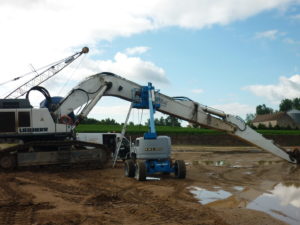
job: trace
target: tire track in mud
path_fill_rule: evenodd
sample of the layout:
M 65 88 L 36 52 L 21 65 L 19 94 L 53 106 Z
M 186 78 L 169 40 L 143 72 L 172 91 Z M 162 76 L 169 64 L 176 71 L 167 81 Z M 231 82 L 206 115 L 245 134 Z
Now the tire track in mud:
M 24 211 L 25 207 L 21 210 L 19 205 L 19 201 L 20 199 L 23 203 L 25 201 L 24 200 L 20 194 L 11 187 L 11 183 L 14 179 L 7 179 L 3 178 L 5 179 L 1 179 L 0 188 L 0 224 L 2 225 L 21 224 L 22 220 L 22 217 L 24 217 L 29 220 L 30 220 L 29 223 L 24 222 L 24 224 L 32 224 L 31 223 L 31 219 L 29 219 L 33 217 L 33 213 L 31 209 L 29 208 L 25 210 Z
M 224 221 L 214 215 L 207 209 L 200 206 L 196 203 L 193 205 L 192 197 L 185 191 L 186 187 L 191 181 L 189 180 L 179 180 L 172 177 L 162 177 L 161 181 L 153 181 L 139 182 L 133 179 L 124 177 L 120 169 L 110 169 L 101 171 L 65 171 L 52 173 L 42 172 L 20 172 L 13 175 L 9 176 L 7 182 L 0 182 L 6 184 L 6 187 L 0 187 L 0 201 L 2 196 L 7 196 L 5 199 L 12 205 L 4 205 L 0 210 L 0 225 L 29 224 L 45 224 L 45 220 L 53 224 L 139 224 L 142 220 L 144 224 L 200 224 L 224 224 Z M 40 198 L 41 194 L 49 194 L 49 198 Z M 44 210 L 38 213 L 36 212 L 42 208 L 54 210 Z M 30 195 L 32 190 L 36 190 L 37 194 Z M 16 194 L 16 190 L 25 192 L 20 192 Z M 48 203 L 43 201 L 50 199 Z M 202 221 L 197 220 L 200 216 Z M 58 198 L 65 200 L 61 202 Z M 71 207 L 62 208 L 67 205 Z M 58 202 L 54 202 L 57 198 Z
M 44 174 L 37 173 L 35 174 L 29 174 L 21 175 L 17 176 L 27 180 L 33 185 L 49 190 L 49 192 L 53 192 L 61 198 L 67 201 L 75 203 L 79 203 L 83 200 L 86 195 L 85 188 L 78 185 L 78 186 L 67 184 L 69 183 L 65 184 L 63 183 L 68 181 L 68 179 L 64 180 L 62 180 L 55 178 L 54 181 L 48 177 L 45 178 L 41 177 Z
M 107 189 L 111 186 L 110 182 L 102 187 L 101 189 L 94 188 L 94 194 L 86 200 L 85 204 L 93 206 L 102 210 L 109 208 L 115 208 L 123 210 L 125 214 L 133 216 L 133 218 L 141 218 L 149 224 L 157 224 L 157 220 L 164 224 L 181 224 L 177 221 L 186 221 L 187 224 L 196 224 L 192 222 L 199 214 L 199 210 L 193 209 L 192 210 L 184 208 L 184 202 L 187 198 L 192 199 L 192 196 L 183 196 L 179 193 L 187 186 L 186 182 L 179 181 L 175 179 L 166 180 L 162 182 L 136 182 L 135 180 L 128 178 L 131 185 L 122 185 L 112 191 Z M 175 188 L 171 191 L 170 196 L 176 196 L 177 202 L 169 200 L 167 196 L 166 197 L 156 196 L 156 193 L 148 190 L 148 186 L 155 186 L 154 189 L 167 187 L 176 186 L 177 182 L 183 183 L 177 188 Z M 182 204 L 181 210 L 177 208 L 179 203 Z M 207 217 L 207 212 L 203 214 L 203 218 Z M 195 213 L 195 216 L 192 216 L 191 213 Z M 85 185 L 89 188 L 89 183 Z
M 179 187 L 174 189 L 170 195 L 173 196 L 177 196 L 176 198 L 164 197 L 163 198 L 155 195 L 155 193 L 145 190 L 145 183 L 137 185 L 133 185 L 126 188 L 127 189 L 122 189 L 122 194 L 121 198 L 124 202 L 123 203 L 129 206 L 125 209 L 127 214 L 131 215 L 135 217 L 142 218 L 151 224 L 156 224 L 156 221 L 160 221 L 161 224 L 182 224 L 177 221 L 185 221 L 185 224 L 200 224 L 197 222 L 195 223 L 196 218 L 200 216 L 202 220 L 201 224 L 205 224 L 205 220 L 209 220 L 208 217 L 211 216 L 207 210 L 203 209 L 199 210 L 200 206 L 195 202 L 195 208 L 191 208 L 185 207 L 186 196 L 179 194 L 181 190 L 185 188 L 186 184 L 187 183 L 183 182 Z M 223 224 L 223 221 L 215 217 L 215 224 Z M 168 187 L 168 185 L 164 184 L 158 185 L 159 186 L 164 186 Z M 150 185 L 156 186 L 155 183 L 151 183 Z
M 216 172 L 218 175 L 218 182 L 226 185 L 230 185 L 235 186 L 238 184 L 241 186 L 256 186 L 260 182 L 267 180 L 271 180 L 281 182 L 288 179 L 292 176 L 290 170 L 289 166 L 292 166 L 284 163 L 281 165 L 270 165 L 253 167 L 249 169 L 243 168 L 221 168 Z M 212 171 L 216 171 L 216 169 L 212 168 Z
M 36 211 L 44 209 L 50 209 L 53 207 L 46 203 L 42 204 L 35 204 L 29 203 L 27 204 L 9 204 L 4 206 L 4 205 L 0 206 L 0 225 L 29 225 L 34 224 L 34 219 Z
M 0 224 L 3 225 L 13 225 L 15 224 L 30 225 L 33 223 L 34 213 L 34 206 L 17 206 L 13 205 L 11 206 L 1 207 L 0 212 L 0 217 L 1 219 Z
M 31 195 L 27 193 L 24 193 L 19 190 L 19 183 L 14 177 L 10 177 L 0 173 L 0 225 L 18 225 L 20 224 L 25 225 L 29 225 L 33 224 L 34 220 L 35 211 L 51 207 L 47 204 L 33 204 Z

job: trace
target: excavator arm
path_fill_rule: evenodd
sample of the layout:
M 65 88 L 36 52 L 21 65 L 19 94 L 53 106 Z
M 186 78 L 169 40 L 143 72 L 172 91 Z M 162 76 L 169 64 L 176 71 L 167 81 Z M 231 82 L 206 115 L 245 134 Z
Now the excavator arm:
M 163 113 L 174 116 L 183 120 L 209 128 L 227 132 L 229 134 L 271 153 L 292 163 L 300 163 L 299 151 L 289 152 L 273 143 L 273 141 L 267 139 L 245 124 L 243 120 L 236 116 L 227 114 L 222 111 L 205 106 L 186 98 L 180 97 L 169 97 L 163 94 L 157 93 L 157 97 L 159 98 L 160 106 L 157 110 Z M 126 100 L 130 102 L 134 102 L 134 97 L 137 93 L 134 90 L 140 90 L 142 86 L 126 79 L 111 73 L 104 72 L 89 77 L 83 81 L 70 92 L 60 104 L 55 112 L 58 117 L 68 114 L 77 108 L 82 107 L 82 109 L 75 124 L 76 125 L 84 118 L 85 118 L 102 96 L 114 96 Z

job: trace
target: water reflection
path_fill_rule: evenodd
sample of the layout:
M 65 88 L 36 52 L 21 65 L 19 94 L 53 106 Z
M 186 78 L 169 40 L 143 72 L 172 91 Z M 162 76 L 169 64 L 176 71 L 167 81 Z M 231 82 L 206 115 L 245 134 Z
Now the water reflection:
M 240 191 L 244 190 L 244 187 L 240 186 L 234 186 L 233 188 L 238 191 Z
M 265 193 L 260 196 L 248 204 L 246 208 L 262 211 L 267 213 L 278 219 L 282 220 L 290 224 L 295 225 L 300 224 L 300 188 L 293 185 L 285 185 L 281 183 L 273 187 L 275 188 L 268 193 Z
M 205 189 L 197 187 L 191 187 L 191 193 L 195 195 L 195 196 L 199 201 L 200 203 L 205 204 L 223 199 L 225 199 L 232 195 L 232 194 L 223 190 L 211 191 L 209 191 Z
M 159 181 L 161 179 L 158 177 L 146 177 L 146 180 L 155 181 Z
M 300 225 L 300 185 L 292 183 L 281 183 L 277 184 L 270 181 L 265 181 L 258 185 L 257 189 L 247 187 L 235 186 L 231 187 L 232 193 L 224 190 L 211 191 L 198 187 L 191 187 L 191 193 L 203 204 L 207 204 L 212 207 L 220 208 L 247 208 L 265 212 L 272 216 L 289 224 L 294 225 Z

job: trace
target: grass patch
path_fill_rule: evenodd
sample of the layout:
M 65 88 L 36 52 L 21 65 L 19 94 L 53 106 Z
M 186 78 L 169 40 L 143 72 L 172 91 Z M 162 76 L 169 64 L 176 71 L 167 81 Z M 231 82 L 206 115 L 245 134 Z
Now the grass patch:
M 262 134 L 269 135 L 300 135 L 300 130 L 258 130 L 256 131 Z
M 175 133 L 182 134 L 221 134 L 222 132 L 217 131 L 209 129 L 188 128 L 184 127 L 174 127 L 160 126 L 156 126 L 157 133 L 160 134 L 177 134 Z M 78 132 L 88 133 L 89 132 L 93 133 L 100 132 L 98 133 L 111 132 L 121 132 L 122 128 L 122 126 L 116 125 L 94 125 L 82 124 L 77 127 L 76 130 Z M 148 127 L 146 126 L 128 126 L 126 132 L 128 134 L 137 134 L 144 133 L 148 131 Z
M 176 127 L 160 126 L 156 126 L 157 133 L 162 135 L 175 134 L 197 134 L 216 135 L 223 134 L 226 132 L 222 132 L 210 129 L 189 128 L 185 127 Z M 85 124 L 81 124 L 83 125 L 79 125 L 76 129 L 77 132 L 86 133 L 97 133 L 114 132 L 118 133 L 122 131 L 122 126 L 118 125 L 107 125 Z M 257 130 L 257 132 L 262 134 L 269 135 L 300 135 L 300 130 Z M 129 134 L 140 134 L 144 133 L 148 131 L 148 127 L 146 126 L 128 126 L 127 129 L 126 133 Z

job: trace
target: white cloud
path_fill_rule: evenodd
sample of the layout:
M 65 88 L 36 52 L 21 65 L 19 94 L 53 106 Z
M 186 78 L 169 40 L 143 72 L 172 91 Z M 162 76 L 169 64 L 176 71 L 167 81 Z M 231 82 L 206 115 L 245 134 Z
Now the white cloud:
M 300 14 L 295 15 L 291 16 L 292 19 L 296 19 L 296 20 L 300 19 Z
M 114 0 L 107 1 L 103 0 L 89 0 L 85 1 L 75 0 L 62 0 L 58 1 L 40 0 L 23 0 L 12 1 L 6 0 L 1 2 L 0 13 L 1 34 L 0 39 L 1 50 L 6 53 L 1 60 L 16 62 L 33 62 L 38 63 L 43 60 L 52 58 L 53 52 L 57 57 L 57 52 L 61 52 L 61 48 L 65 51 L 75 46 L 81 46 L 86 43 L 93 47 L 100 40 L 111 40 L 116 37 L 121 36 L 128 36 L 146 31 L 157 29 L 168 26 L 178 26 L 188 28 L 201 28 L 217 24 L 227 24 L 233 21 L 244 19 L 266 10 L 287 6 L 295 1 L 293 0 L 246 0 L 242 1 L 238 0 L 220 0 L 216 1 L 206 0 L 189 0 L 185 1 L 179 0 L 154 0 L 150 1 L 128 0 L 126 1 Z
M 255 107 L 249 105 L 243 104 L 237 102 L 233 102 L 231 103 L 223 104 L 213 105 L 212 108 L 213 108 L 224 111 L 227 114 L 237 115 L 245 119 L 247 114 L 251 113 L 255 113 Z
M 125 53 L 128 55 L 133 55 L 142 54 L 148 51 L 150 48 L 145 46 L 137 46 L 139 47 L 127 48 L 125 51 Z
M 271 191 L 271 193 L 278 197 L 281 200 L 281 204 L 285 206 L 290 204 L 298 208 L 300 207 L 300 189 L 297 187 L 293 185 L 289 186 L 286 186 L 281 183 L 279 183 L 279 184 L 275 186 L 274 190 Z
M 1 29 L 0 42 L 0 48 L 3 54 L 0 54 L 1 68 L 0 83 L 18 75 L 26 73 L 29 69 L 30 62 L 37 67 L 67 56 L 87 44 L 93 50 L 99 45 L 99 41 L 104 40 L 110 41 L 117 37 L 126 37 L 144 32 L 158 29 L 169 26 L 198 29 L 211 26 L 216 24 L 223 25 L 238 20 L 244 19 L 266 10 L 287 7 L 292 4 L 295 0 L 220 0 L 216 1 L 206 0 L 154 0 L 150 1 L 130 0 L 125 1 L 115 0 L 108 1 L 104 0 L 62 0 L 58 1 L 42 0 L 1 0 L 0 5 L 0 25 Z M 153 63 L 144 61 L 139 58 L 129 57 L 120 53 L 114 60 L 100 61 L 101 66 L 128 75 L 135 69 L 133 77 L 138 77 L 142 71 L 145 77 L 149 78 L 156 73 L 159 81 L 166 82 L 164 71 Z M 91 71 L 91 64 L 99 63 L 90 58 L 87 64 L 81 63 L 82 71 Z M 129 62 L 129 68 L 124 71 L 117 67 L 117 65 L 125 66 L 124 62 Z M 102 51 L 97 49 L 93 53 Z
M 300 41 L 297 41 L 291 38 L 286 38 L 283 40 L 285 43 L 292 44 L 297 44 L 295 45 L 300 44 Z
M 257 96 L 263 97 L 275 104 L 277 104 L 283 99 L 288 98 L 290 99 L 295 98 L 300 96 L 300 75 L 298 74 L 297 74 L 290 77 L 285 77 L 283 76 L 279 78 L 279 82 L 277 84 L 263 85 L 253 85 L 247 86 L 242 89 L 247 90 L 248 90 L 255 94 Z
M 154 4 L 149 4 L 149 16 L 152 16 L 153 20 L 157 25 L 164 26 L 178 26 L 192 28 L 200 28 L 216 24 L 220 24 L 222 25 L 227 24 L 233 21 L 240 20 L 256 14 L 265 10 L 268 10 L 276 8 L 280 8 L 294 2 L 293 0 L 270 0 L 266 1 L 262 0 L 246 0 L 242 1 L 238 0 L 220 0 L 216 1 L 206 0 L 201 1 L 197 0 L 181 1 L 183 0 L 162 0 L 157 2 Z
M 169 82 L 164 70 L 153 63 L 149 61 L 145 61 L 139 57 L 131 57 L 123 53 L 119 52 L 114 56 L 114 60 L 90 60 L 85 63 L 87 71 L 91 71 L 84 73 L 89 75 L 101 72 L 111 72 L 117 74 L 126 78 L 127 79 L 137 82 L 147 82 L 149 81 L 162 84 L 168 84 Z M 78 78 L 82 79 L 82 76 L 78 77 Z
M 277 30 L 269 30 L 265 31 L 256 33 L 255 38 L 259 39 L 264 38 L 272 40 L 275 40 L 277 37 L 279 33 L 279 31 Z
M 204 92 L 204 90 L 202 89 L 194 89 L 190 91 L 193 93 L 198 94 L 200 94 Z
M 92 110 L 88 117 L 93 118 L 101 119 L 110 118 L 118 118 L 119 123 L 120 122 L 124 122 L 126 118 L 126 115 L 129 109 L 129 102 L 128 104 L 124 104 L 124 103 L 120 105 L 114 105 L 104 106 L 96 105 Z
M 88 117 L 93 118 L 99 119 L 99 120 L 107 118 L 112 118 L 116 120 L 116 121 L 120 123 L 124 123 L 130 106 L 130 103 L 123 100 L 112 97 L 103 97 L 99 103 L 94 107 L 88 116 Z M 135 123 L 136 124 L 145 124 L 145 123 L 149 118 L 149 110 L 133 109 L 132 110 L 129 118 L 129 122 L 131 121 Z M 155 114 L 155 118 L 160 118 L 161 116 L 165 117 L 165 114 L 159 113 L 161 112 L 156 112 Z

